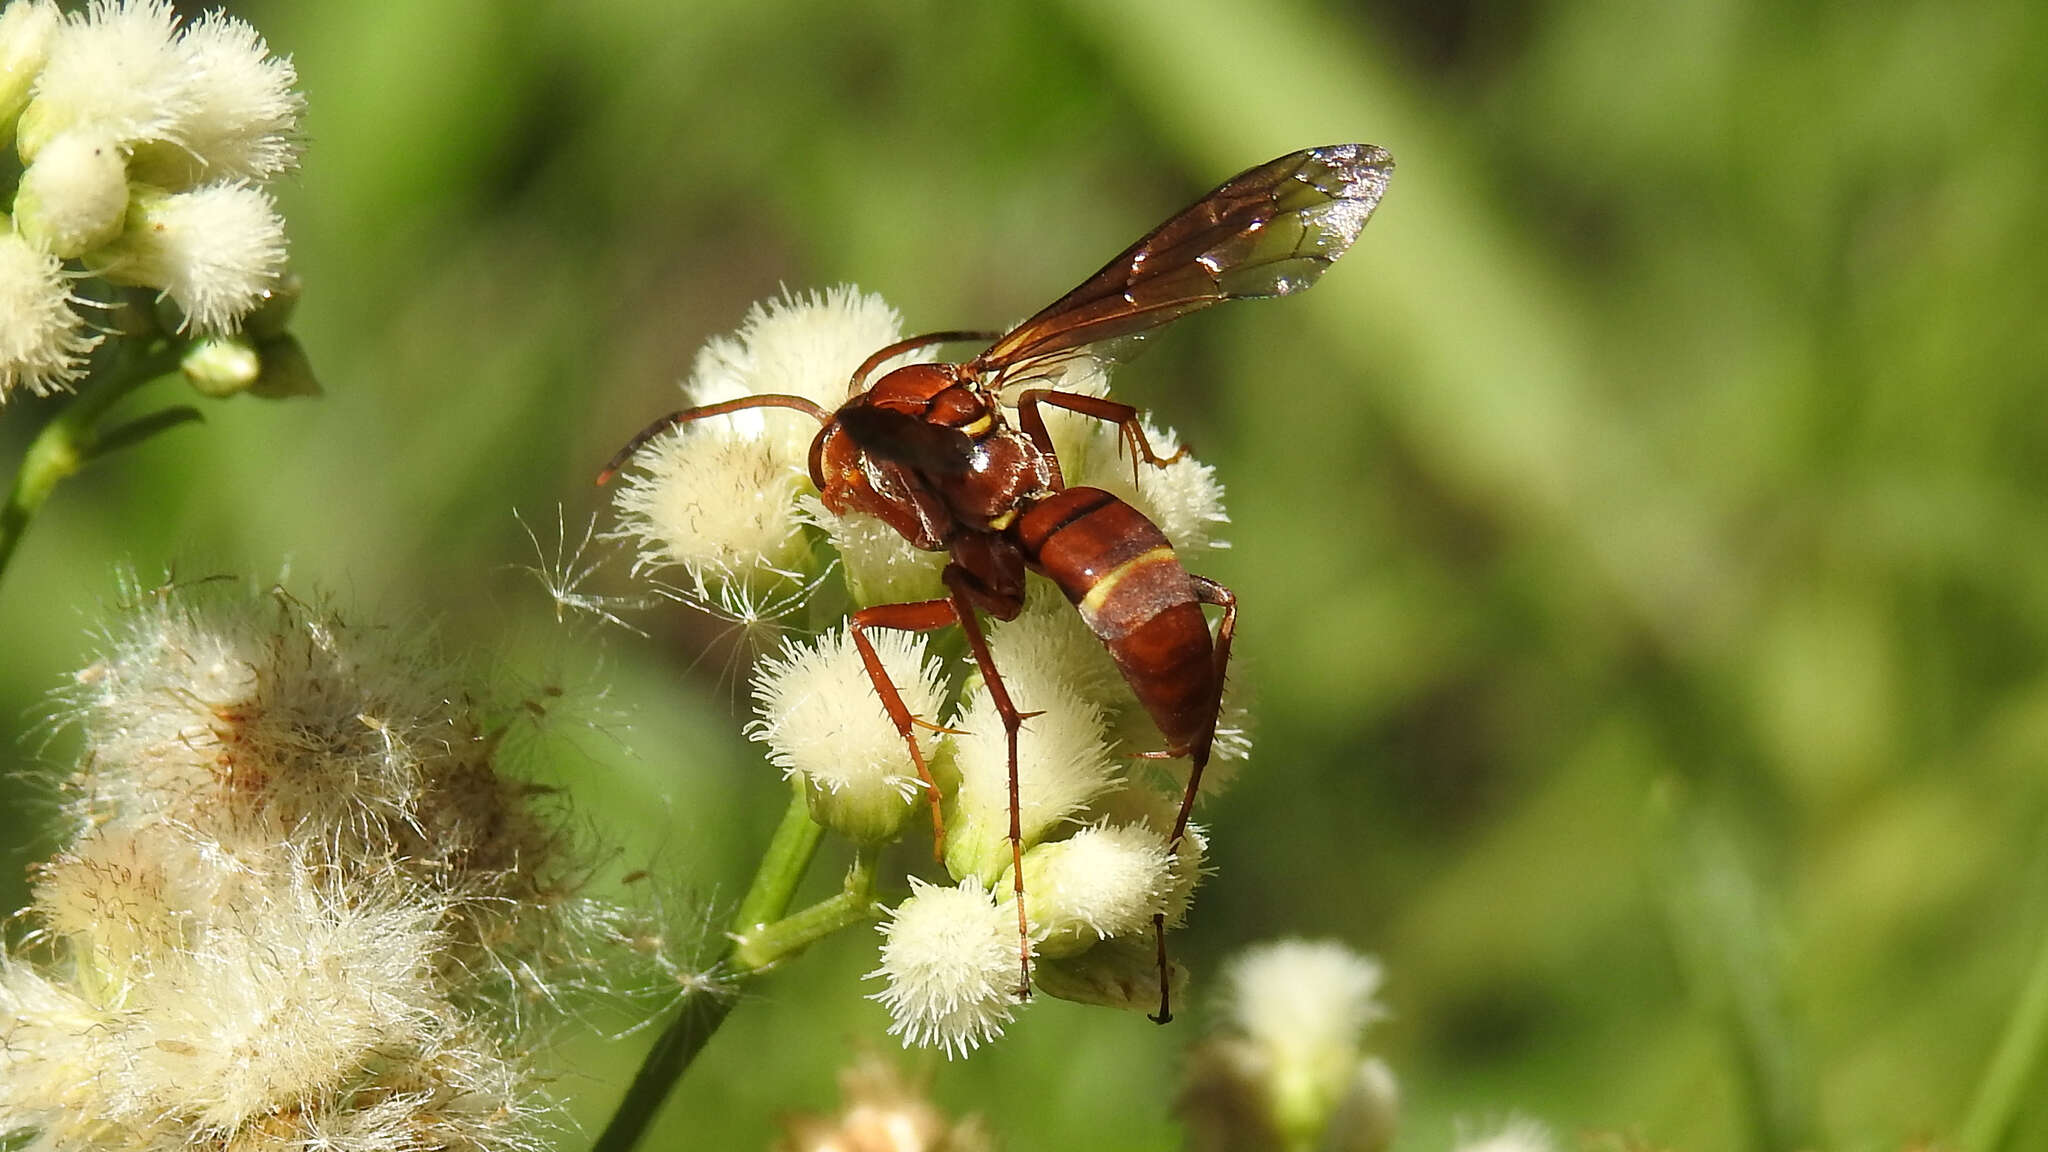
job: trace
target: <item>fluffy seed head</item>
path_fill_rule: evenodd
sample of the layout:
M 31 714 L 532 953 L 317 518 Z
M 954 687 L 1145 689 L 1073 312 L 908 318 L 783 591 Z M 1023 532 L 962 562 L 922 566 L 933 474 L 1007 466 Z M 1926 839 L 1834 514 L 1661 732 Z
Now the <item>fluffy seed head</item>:
M 286 248 L 283 221 L 268 193 L 244 183 L 210 185 L 188 192 L 168 193 L 137 188 L 132 195 L 126 229 L 114 243 L 92 254 L 91 264 L 112 282 L 158 288 L 183 310 L 185 326 L 203 333 L 229 332 L 277 285 L 284 271 Z
M 1072 956 L 1107 938 L 1131 935 L 1149 928 L 1153 914 L 1162 912 L 1171 877 L 1164 838 L 1143 825 L 1099 825 L 1081 830 L 1065 840 L 1034 846 L 1024 857 L 1026 906 L 1038 950 L 1048 956 Z
M 0 404 L 17 387 L 43 396 L 81 377 L 88 354 L 100 337 L 87 333 L 83 318 L 74 310 L 62 263 L 53 255 L 36 249 L 12 232 L 0 232 Z
M 962 1055 L 997 1036 L 1013 1017 L 1015 988 L 1021 973 L 1014 905 L 999 902 L 973 877 L 951 889 L 911 879 L 912 892 L 879 928 L 885 936 L 880 965 L 869 977 L 886 979 L 888 987 L 870 997 L 884 1003 L 893 1018 L 889 1033 L 902 1036 L 905 1046 L 941 1046 L 949 1056 Z
M 779 656 L 765 659 L 757 671 L 754 690 L 758 719 L 749 725 L 748 735 L 769 745 L 769 759 L 788 775 L 801 776 L 810 787 L 813 813 L 822 823 L 863 842 L 894 837 L 923 787 L 905 741 L 890 719 L 865 668 L 850 629 L 844 628 L 809 646 L 788 642 Z M 945 703 L 941 662 L 928 658 L 922 635 L 880 630 L 869 635 L 885 671 L 914 716 L 935 724 Z M 928 761 L 937 749 L 937 734 L 915 725 L 911 733 Z
M 838 1074 L 842 1106 L 837 1115 L 799 1115 L 784 1120 L 784 1136 L 772 1152 L 993 1152 L 994 1146 L 976 1116 L 953 1124 L 927 1097 L 924 1086 L 911 1080 L 880 1056 L 868 1051 Z
M 119 234 L 126 217 L 129 193 L 123 159 L 113 140 L 76 131 L 52 139 L 23 174 L 14 203 L 16 227 L 27 240 L 61 258 L 73 258 L 109 242 Z

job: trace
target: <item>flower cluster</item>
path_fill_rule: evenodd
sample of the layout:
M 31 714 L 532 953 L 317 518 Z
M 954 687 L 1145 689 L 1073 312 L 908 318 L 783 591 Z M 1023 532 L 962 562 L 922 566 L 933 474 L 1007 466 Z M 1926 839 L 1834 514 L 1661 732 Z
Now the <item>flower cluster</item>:
M 910 893 L 886 915 L 877 995 L 904 1041 L 962 1053 L 998 1035 L 1018 1008 L 1025 949 L 1036 988 L 1052 996 L 1135 1009 L 1156 1007 L 1161 989 L 1153 924 L 1182 922 L 1201 871 L 1206 837 L 1198 827 L 1170 846 L 1185 764 L 1132 758 L 1168 747 L 1102 644 L 1057 588 L 1034 573 L 1019 618 L 985 626 L 992 660 L 1024 722 L 1017 736 L 1025 939 L 1019 939 L 1007 733 L 977 665 L 946 635 L 867 629 L 876 659 L 913 719 L 906 735 L 887 711 L 851 627 L 833 622 L 809 640 L 790 639 L 756 668 L 754 738 L 768 745 L 768 759 L 805 788 L 816 821 L 862 844 L 882 844 L 934 825 L 942 827 L 945 884 L 912 878 Z M 813 623 L 852 608 L 943 598 L 945 554 L 919 551 L 879 519 L 832 513 L 813 486 L 807 462 L 819 421 L 799 409 L 767 406 L 691 422 L 646 444 L 618 497 L 623 535 L 636 543 L 642 569 L 681 569 L 678 594 L 704 607 L 757 618 L 762 604 L 804 608 Z M 829 412 L 846 401 L 852 374 L 874 352 L 902 338 L 901 318 L 878 298 L 846 288 L 759 304 L 736 335 L 711 341 L 683 390 L 690 407 L 764 393 L 795 395 Z M 1066 484 L 1111 490 L 1160 527 L 1185 561 L 1196 567 L 1225 519 L 1213 470 L 1184 455 L 1163 467 L 1135 467 L 1116 424 L 1051 410 L 1047 422 Z M 1227 700 L 1208 784 L 1247 752 L 1239 711 Z M 1099 395 L 1107 389 L 1103 367 L 1087 360 L 1067 367 L 1059 388 Z M 1162 457 L 1178 447 L 1170 433 L 1146 426 Z
M 68 845 L 37 872 L 26 943 L 0 959 L 0 1134 L 35 1136 L 28 1147 L 308 1149 L 367 1152 L 401 1148 L 510 1149 L 537 1147 L 541 1100 L 522 1034 L 565 989 L 581 985 L 624 925 L 618 914 L 577 894 L 587 866 L 532 804 L 539 791 L 499 772 L 501 734 L 417 632 L 358 626 L 281 594 L 242 596 L 193 589 L 145 591 L 70 691 L 67 706 L 86 741 L 81 768 L 67 786 Z
M 286 249 L 283 221 L 263 184 L 295 166 L 300 106 L 292 64 L 274 56 L 249 25 L 214 11 L 186 25 L 168 0 L 95 0 L 85 12 L 63 15 L 52 0 L 12 0 L 0 15 L 0 140 L 11 136 L 23 166 L 11 198 L 11 215 L 0 235 L 0 401 L 17 386 L 42 395 L 82 377 L 88 354 L 103 337 L 81 308 L 113 305 L 123 287 L 147 289 L 170 305 L 165 328 L 224 340 L 244 355 L 220 357 L 194 380 L 220 391 L 255 385 L 264 343 L 287 339 L 277 330 L 251 330 L 252 342 L 238 338 L 246 320 L 282 286 Z M 288 346 L 276 358 L 296 360 Z

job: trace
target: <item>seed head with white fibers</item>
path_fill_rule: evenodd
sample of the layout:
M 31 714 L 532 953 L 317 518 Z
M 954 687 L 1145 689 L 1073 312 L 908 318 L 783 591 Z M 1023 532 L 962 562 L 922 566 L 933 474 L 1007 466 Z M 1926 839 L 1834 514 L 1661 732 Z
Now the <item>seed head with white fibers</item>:
M 637 567 L 645 571 L 680 565 L 699 588 L 711 584 L 769 585 L 796 580 L 810 553 L 795 501 L 807 486 L 804 476 L 770 451 L 767 441 L 715 420 L 692 425 L 660 437 L 641 450 L 615 497 L 621 535 L 638 541 Z
M 973 877 L 950 889 L 911 878 L 912 894 L 895 908 L 880 929 L 885 938 L 879 967 L 867 976 L 887 980 L 887 987 L 870 997 L 884 1003 L 893 1019 L 888 1033 L 902 1036 L 905 1046 L 942 1047 L 951 1059 L 999 1036 L 1012 1018 L 1020 969 L 1015 904 L 999 901 Z
M 305 99 L 292 88 L 298 78 L 290 59 L 271 56 L 263 38 L 247 23 L 215 10 L 185 28 L 177 43 L 189 77 L 182 114 L 165 136 L 138 142 L 131 160 L 131 173 L 141 182 L 177 190 L 225 180 L 267 180 L 294 168 L 298 154 L 297 127 Z

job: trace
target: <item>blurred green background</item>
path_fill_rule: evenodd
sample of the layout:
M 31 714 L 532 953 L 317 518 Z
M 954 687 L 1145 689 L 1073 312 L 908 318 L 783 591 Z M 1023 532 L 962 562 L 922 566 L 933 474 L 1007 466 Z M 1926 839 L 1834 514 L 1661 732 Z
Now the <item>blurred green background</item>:
M 1342 9 L 1290 0 L 893 4 L 274 0 L 234 7 L 296 61 L 309 102 L 304 168 L 282 194 L 307 295 L 296 324 L 329 392 L 318 402 L 208 404 L 208 418 L 67 482 L 35 527 L 0 593 L 0 760 L 8 770 L 6 906 L 19 906 L 24 866 L 49 852 L 44 783 L 70 746 L 47 739 L 45 694 L 81 663 L 119 562 L 188 577 L 224 572 L 332 590 L 364 616 L 434 616 L 451 643 L 606 698 L 547 751 L 589 823 L 639 863 L 731 901 L 785 795 L 739 728 L 743 637 L 674 608 L 639 615 L 651 638 L 557 627 L 520 513 L 553 557 L 558 504 L 573 536 L 604 504 L 589 477 L 630 431 L 671 406 L 695 348 L 768 293 L 851 281 L 889 297 L 915 329 L 1003 324 L 1050 300 L 1171 210 L 1239 168 L 1306 145 L 1358 139 L 1391 148 L 1400 171 L 1358 248 L 1308 296 L 1189 319 L 1118 375 L 1119 394 L 1182 430 L 1229 484 L 1235 548 L 1205 566 L 1240 593 L 1259 748 L 1238 785 L 1208 807 L 1219 867 L 1178 946 L 1202 978 L 1244 944 L 1287 933 L 1335 937 L 1385 958 L 1393 1019 L 1371 1037 L 1404 1083 L 1404 1149 L 1429 1149 L 1518 1111 L 1580 1138 L 1702 1150 L 1793 1142 L 1862 1150 L 1954 1139 L 2048 925 L 2048 324 L 2048 8 L 2038 3 L 1370 3 Z M 943 1102 L 984 1112 L 1009 1148 L 1170 1149 L 1176 1065 L 1207 1013 L 1172 1027 L 1041 1001 L 991 1050 L 933 1069 Z M 674 1099 L 654 1147 L 764 1148 L 778 1113 L 828 1105 L 833 1071 L 886 1024 L 863 982 L 875 941 L 852 932 L 755 987 Z M 565 1035 L 573 1116 L 594 1131 L 650 1036 Z M 50 405 L 18 397 L 0 416 L 0 460 L 9 470 Z M 2048 1109 L 2031 1106 L 2010 1147 L 2048 1147 Z

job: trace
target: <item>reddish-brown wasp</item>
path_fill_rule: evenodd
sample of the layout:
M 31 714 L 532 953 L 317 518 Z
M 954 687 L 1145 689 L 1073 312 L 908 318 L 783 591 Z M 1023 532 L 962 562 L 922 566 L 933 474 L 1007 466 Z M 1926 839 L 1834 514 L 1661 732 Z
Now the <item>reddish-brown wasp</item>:
M 783 407 L 805 412 L 823 425 L 809 451 L 810 476 L 828 509 L 879 517 L 920 550 L 948 552 L 944 599 L 866 607 L 851 615 L 851 632 L 875 689 L 931 792 L 935 836 L 943 837 L 937 794 L 912 734 L 914 719 L 865 634 L 872 629 L 927 631 L 959 624 L 1007 732 L 1012 863 L 1020 935 L 1027 940 L 1018 806 L 1018 730 L 1028 717 L 1013 704 L 989 652 L 978 613 L 1012 621 L 1022 610 L 1029 570 L 1050 578 L 1079 610 L 1169 744 L 1159 757 L 1188 757 L 1191 767 L 1168 845 L 1179 848 L 1214 740 L 1236 614 L 1236 600 L 1226 587 L 1185 570 L 1164 533 L 1133 507 L 1102 489 L 1066 486 L 1041 409 L 1049 405 L 1118 425 L 1136 460 L 1165 466 L 1147 440 L 1135 407 L 1097 396 L 1023 384 L 1051 381 L 1074 358 L 1113 359 L 1124 347 L 1163 324 L 1225 300 L 1287 295 L 1307 288 L 1353 243 L 1383 194 L 1394 164 L 1378 147 L 1346 143 L 1292 153 L 1237 175 L 1163 223 L 1063 297 L 1005 334 L 953 331 L 918 336 L 877 350 L 852 376 L 847 401 L 831 412 L 803 397 L 765 393 L 681 411 L 658 420 L 621 448 L 600 477 L 602 483 L 652 438 L 683 423 L 752 408 Z M 892 358 L 936 343 L 993 340 L 965 363 L 919 363 L 895 368 L 867 387 L 868 376 Z M 1160 1023 L 1170 1018 L 1162 919 L 1156 918 L 1161 974 Z M 1029 947 L 1023 944 L 1021 996 L 1029 995 Z M 1221 609 L 1213 639 L 1204 605 Z

